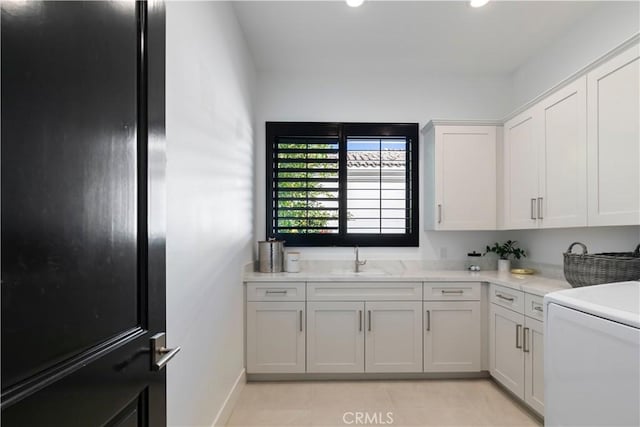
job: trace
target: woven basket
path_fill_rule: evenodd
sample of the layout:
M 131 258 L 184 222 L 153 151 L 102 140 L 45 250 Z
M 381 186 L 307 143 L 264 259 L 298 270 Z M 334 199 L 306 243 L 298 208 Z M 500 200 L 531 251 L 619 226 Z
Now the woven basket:
M 564 254 L 564 274 L 566 279 L 573 287 L 577 287 L 633 280 L 640 280 L 640 243 L 636 248 L 634 252 L 610 253 L 588 254 L 586 246 L 579 242 L 573 242 Z M 575 254 L 571 252 L 575 245 L 579 245 L 582 249 L 582 254 Z

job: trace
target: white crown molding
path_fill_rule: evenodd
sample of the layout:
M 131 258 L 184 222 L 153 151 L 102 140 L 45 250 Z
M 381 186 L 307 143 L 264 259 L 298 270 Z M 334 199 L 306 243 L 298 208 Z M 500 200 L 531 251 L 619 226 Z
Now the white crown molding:
M 423 128 L 421 132 L 425 133 L 435 126 L 502 126 L 503 122 L 500 120 L 488 120 L 466 119 L 459 120 L 439 119 L 430 120 Z

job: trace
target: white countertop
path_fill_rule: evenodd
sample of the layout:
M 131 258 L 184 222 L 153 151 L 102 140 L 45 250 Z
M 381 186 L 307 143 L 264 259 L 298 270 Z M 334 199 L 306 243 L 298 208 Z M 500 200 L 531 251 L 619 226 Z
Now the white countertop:
M 405 269 L 395 266 L 389 269 L 383 268 L 377 268 L 367 271 L 367 267 L 363 267 L 363 272 L 359 274 L 346 271 L 335 271 L 330 270 L 324 271 L 302 271 L 298 273 L 272 273 L 244 272 L 244 282 L 379 282 L 406 282 L 410 281 L 443 282 L 489 282 L 536 295 L 543 296 L 550 292 L 571 288 L 570 284 L 563 280 L 550 279 L 536 275 L 518 275 L 493 271 L 470 272 L 462 270 L 425 270 Z

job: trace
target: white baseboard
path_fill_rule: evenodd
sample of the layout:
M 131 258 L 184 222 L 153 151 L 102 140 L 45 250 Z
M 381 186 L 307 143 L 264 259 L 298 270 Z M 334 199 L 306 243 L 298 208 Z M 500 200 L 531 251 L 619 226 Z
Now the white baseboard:
M 229 392 L 222 406 L 218 412 L 214 421 L 212 427 L 224 426 L 230 418 L 233 409 L 246 383 L 246 370 L 243 368 L 232 388 Z

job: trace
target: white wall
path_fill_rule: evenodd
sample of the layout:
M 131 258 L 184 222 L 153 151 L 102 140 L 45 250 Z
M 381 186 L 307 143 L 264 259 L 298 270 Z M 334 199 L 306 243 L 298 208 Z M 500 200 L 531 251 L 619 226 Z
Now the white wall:
M 166 101 L 168 208 L 167 253 L 167 331 L 169 345 L 182 345 L 182 351 L 168 366 L 168 425 L 173 426 L 211 426 L 218 412 L 244 366 L 243 327 L 243 290 L 240 273 L 242 265 L 251 260 L 253 236 L 253 137 L 252 96 L 255 80 L 254 67 L 231 6 L 225 2 L 167 2 Z
M 634 1 L 616 2 L 603 2 L 599 5 L 588 15 L 570 28 L 558 39 L 528 60 L 513 73 L 513 83 L 511 104 L 508 113 L 516 109 L 589 64 L 634 35 L 640 32 L 640 2 Z
M 333 73 L 277 73 L 264 71 L 259 73 L 258 96 L 256 115 L 256 207 L 255 227 L 258 240 L 265 238 L 265 121 L 309 121 L 418 122 L 421 128 L 432 118 L 457 118 L 494 119 L 502 116 L 508 107 L 510 98 L 510 82 L 507 76 L 495 77 L 476 77 L 448 75 L 429 75 L 406 72 L 399 69 L 397 73 L 379 72 L 372 70 L 340 70 L 338 66 Z M 441 259 L 442 248 L 446 259 L 464 259 L 469 250 L 481 250 L 487 244 L 495 240 L 495 232 L 421 232 L 419 248 L 365 248 L 361 250 L 363 257 L 373 259 Z M 301 256 L 307 259 L 351 259 L 353 250 L 349 248 L 301 248 Z
M 525 249 L 527 253 L 526 261 L 556 265 L 563 265 L 563 254 L 572 242 L 581 242 L 587 246 L 589 253 L 608 252 L 632 252 L 640 242 L 640 227 L 636 226 L 604 227 L 534 230 L 507 231 L 501 232 L 500 238 L 505 241 L 509 239 L 518 241 L 521 247 Z M 576 246 L 574 252 L 580 253 L 581 249 Z

